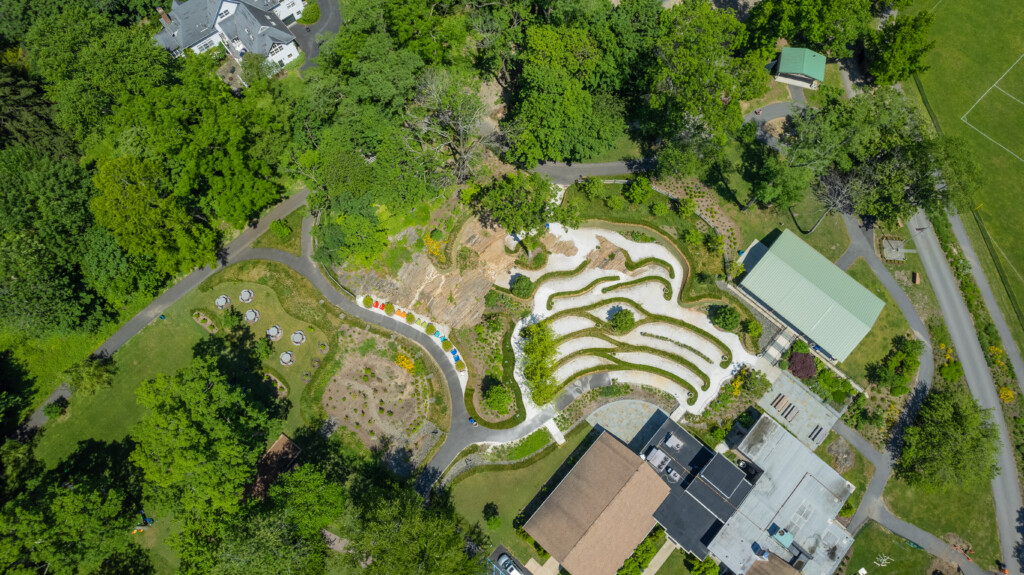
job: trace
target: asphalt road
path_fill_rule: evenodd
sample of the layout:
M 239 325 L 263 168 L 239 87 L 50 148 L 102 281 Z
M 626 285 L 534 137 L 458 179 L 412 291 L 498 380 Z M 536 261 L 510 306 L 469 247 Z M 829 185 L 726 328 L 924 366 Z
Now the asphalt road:
M 882 498 L 885 486 L 892 473 L 891 459 L 888 453 L 879 452 L 854 430 L 848 427 L 840 420 L 832 428 L 875 466 L 876 471 L 868 485 L 864 496 L 848 528 L 851 533 L 857 533 L 869 519 L 874 520 L 890 531 L 923 547 L 931 554 L 958 565 L 966 575 L 981 575 L 985 573 L 977 564 L 965 560 L 965 555 L 952 549 L 948 543 L 925 531 L 894 516 L 885 506 Z
M 932 228 L 924 214 L 919 212 L 911 220 L 910 225 L 916 228 L 927 228 L 915 236 L 915 244 L 937 297 L 954 346 L 963 366 L 968 386 L 973 396 L 983 408 L 993 410 L 993 417 L 998 426 L 1002 445 L 997 459 L 1002 472 L 992 481 L 996 518 L 999 530 L 1002 554 L 1010 572 L 1015 575 L 1022 574 L 1022 563 L 1017 551 L 1022 547 L 1018 519 L 1023 511 L 1014 455 L 995 387 L 976 334 L 972 319 Z M 985 277 L 980 269 L 975 270 L 975 279 Z
M 918 375 L 918 381 L 930 389 L 933 381 L 934 367 L 930 336 L 926 326 L 920 318 L 909 298 L 879 258 L 874 248 L 874 236 L 872 230 L 863 227 L 856 216 L 844 214 L 844 220 L 851 242 L 849 247 L 836 262 L 838 266 L 847 271 L 858 257 L 864 258 L 875 275 L 891 295 L 917 337 L 926 343 L 925 349 L 920 356 L 921 365 Z
M 342 22 L 339 0 L 319 0 L 320 12 L 320 19 L 314 24 L 307 26 L 296 24 L 291 25 L 290 29 L 306 56 L 305 62 L 299 70 L 305 70 L 317 65 L 315 60 L 319 54 L 320 42 L 317 37 L 329 33 L 335 33 L 339 30 Z
M 976 273 L 974 277 L 977 284 L 999 334 L 1004 343 L 1004 347 L 1018 378 L 1018 385 L 1020 385 L 1020 378 L 1024 376 L 1024 363 L 1020 350 L 1014 340 L 1005 316 L 997 303 L 992 289 L 984 273 Z M 979 272 L 983 269 L 975 252 L 959 215 L 953 215 L 950 219 L 954 233 L 963 251 L 964 255 L 970 263 L 973 269 Z M 1011 320 L 1016 319 L 1011 315 Z

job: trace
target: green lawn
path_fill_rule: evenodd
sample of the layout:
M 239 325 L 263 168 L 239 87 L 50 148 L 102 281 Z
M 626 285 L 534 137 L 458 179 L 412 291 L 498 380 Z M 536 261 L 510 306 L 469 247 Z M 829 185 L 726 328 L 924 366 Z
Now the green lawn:
M 604 152 L 583 160 L 588 163 L 594 163 L 609 162 L 638 159 L 642 157 L 641 151 L 639 145 L 631 139 L 627 134 L 623 134 L 613 142 L 610 148 Z
M 841 74 L 838 63 L 831 63 L 826 65 L 824 85 L 835 87 L 843 91 L 843 87 Z M 824 103 L 824 99 L 820 91 L 815 90 L 805 89 L 804 94 L 809 106 L 815 107 L 819 107 Z M 843 96 L 845 99 L 845 91 Z
M 855 459 L 854 465 L 841 475 L 856 487 L 848 502 L 856 508 L 862 500 L 868 484 L 873 476 L 876 468 L 851 446 Z M 834 459 L 827 451 L 828 447 L 840 437 L 834 431 L 830 431 L 827 438 L 815 451 L 820 458 L 835 467 Z
M 886 502 L 893 513 L 942 539 L 948 533 L 956 533 L 972 545 L 975 552 L 972 559 L 984 569 L 994 569 L 1000 557 L 999 538 L 995 517 L 994 502 L 990 484 L 986 482 L 956 486 L 936 491 L 913 488 L 894 477 L 887 484 L 884 495 Z
M 258 238 L 253 244 L 253 248 L 265 248 L 282 250 L 297 256 L 301 256 L 301 223 L 306 211 L 306 207 L 300 207 L 281 220 L 291 229 L 291 233 L 285 238 L 281 238 L 276 235 L 273 230 L 268 230 Z
M 788 101 L 792 99 L 787 85 L 782 83 L 770 80 L 768 90 L 764 96 L 748 101 L 741 102 L 741 108 L 744 113 L 775 103 Z
M 1024 207 L 1019 200 L 1020 182 L 1024 180 L 1024 163 L 960 119 L 988 91 L 987 95 L 967 117 L 967 121 L 980 128 L 993 131 L 992 137 L 1021 157 L 1020 134 L 1024 132 L 1024 106 L 1012 101 L 998 89 L 989 89 L 998 79 L 1000 88 L 1024 102 L 1024 64 L 1019 63 L 1000 80 L 1024 52 L 1024 5 L 1014 0 L 992 0 L 981 10 L 971 0 L 945 0 L 937 6 L 933 0 L 919 0 L 910 11 L 935 9 L 931 37 L 936 43 L 924 60 L 929 69 L 920 75 L 926 97 L 939 120 L 944 134 L 965 137 L 985 173 L 985 182 L 975 203 L 981 205 L 979 212 L 992 238 L 1002 253 L 996 252 L 1008 276 L 1009 285 L 1020 301 L 1024 300 L 1024 240 L 1019 232 L 1019 222 L 1024 221 Z M 1024 344 L 1024 330 L 1016 319 L 991 258 L 972 216 L 965 214 L 964 221 L 976 252 L 1019 346 Z M 916 90 L 913 81 L 903 83 L 905 89 Z M 1005 109 L 1005 113 L 997 113 L 997 109 Z
M 689 575 L 689 570 L 687 567 L 687 554 L 680 549 L 675 549 L 655 575 Z
M 846 574 L 854 574 L 863 568 L 873 575 L 927 575 L 932 558 L 926 551 L 912 547 L 902 538 L 888 531 L 872 520 L 859 532 L 851 549 L 850 560 L 845 570 Z M 879 567 L 877 563 L 880 555 L 888 557 L 890 562 L 884 567 Z
M 896 336 L 909 332 L 909 326 L 898 306 L 878 279 L 871 270 L 866 260 L 858 258 L 848 270 L 848 274 L 885 302 L 884 308 L 870 331 L 845 361 L 837 366 L 850 377 L 862 384 L 866 383 L 866 365 L 880 359 L 888 353 L 891 340 Z
M 79 441 L 86 439 L 112 441 L 121 439 L 142 416 L 142 408 L 136 404 L 135 390 L 142 381 L 163 374 L 171 374 L 191 362 L 193 347 L 207 332 L 191 318 L 193 310 L 201 310 L 219 324 L 223 316 L 212 303 L 219 294 L 227 294 L 240 312 L 251 307 L 260 311 L 261 319 L 252 327 L 257 336 L 262 336 L 266 329 L 275 324 L 281 327 L 286 336 L 274 344 L 274 352 L 263 366 L 280 378 L 288 388 L 292 406 L 284 426 L 285 433 L 292 433 L 303 424 L 303 415 L 299 401 L 306 386 L 301 375 L 307 371 L 312 373 L 311 360 L 325 357 L 318 351 L 318 343 L 327 341 L 327 334 L 334 332 L 339 321 L 335 306 L 318 304 L 320 296 L 308 281 L 283 266 L 261 262 L 245 262 L 228 268 L 209 279 L 164 312 L 165 320 L 155 320 L 124 345 L 114 356 L 118 369 L 113 385 L 91 397 L 74 400 L 68 418 L 45 425 L 37 450 L 38 457 L 51 467 L 71 453 Z M 300 328 L 308 338 L 302 346 L 293 346 L 288 339 L 290 334 Z M 282 350 L 294 351 L 295 364 L 287 367 L 280 365 L 278 357 Z M 237 300 L 242 288 L 253 289 L 255 301 L 247 306 Z M 287 301 L 296 295 L 307 299 L 303 301 Z
M 519 559 L 525 562 L 531 557 L 540 560 L 533 547 L 516 534 L 513 525 L 514 518 L 532 499 L 591 430 L 590 426 L 582 423 L 566 435 L 566 443 L 554 449 L 548 449 L 528 465 L 511 469 L 496 466 L 491 470 L 478 471 L 462 480 L 457 478 L 453 488 L 453 500 L 457 511 L 471 523 L 479 523 L 484 532 L 490 536 L 492 544 L 503 544 Z M 485 504 L 490 502 L 497 503 L 501 523 L 498 529 L 492 531 L 483 520 L 482 512 Z

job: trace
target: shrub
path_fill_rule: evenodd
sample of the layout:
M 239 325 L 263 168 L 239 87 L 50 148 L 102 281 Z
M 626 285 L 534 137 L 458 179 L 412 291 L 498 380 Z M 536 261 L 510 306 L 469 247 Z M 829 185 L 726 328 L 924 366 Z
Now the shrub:
M 684 231 L 681 236 L 683 240 L 687 245 L 696 246 L 700 245 L 702 243 L 703 237 L 701 233 L 695 229 L 689 229 Z
M 623 334 L 632 330 L 635 324 L 635 317 L 633 312 L 628 309 L 618 309 L 612 316 L 609 322 L 610 328 L 616 333 Z
M 533 295 L 534 283 L 530 278 L 526 276 L 520 275 L 515 279 L 511 290 L 514 295 L 521 298 L 528 298 Z
M 592 200 L 603 195 L 604 191 L 603 183 L 597 177 L 588 177 L 582 182 L 576 185 L 588 200 Z
M 856 509 L 848 499 L 844 504 L 839 513 L 839 516 L 844 517 L 852 517 L 855 513 Z
M 387 304 L 386 302 L 384 309 L 385 313 L 389 316 L 393 315 L 395 312 L 395 307 L 392 303 L 388 302 Z
M 642 204 L 648 200 L 653 190 L 650 180 L 642 175 L 631 182 L 625 192 L 626 197 L 632 204 Z
M 486 519 L 486 523 L 489 529 L 495 531 L 499 529 L 501 525 L 501 517 L 496 515 Z
M 814 377 L 817 373 L 817 369 L 815 363 L 814 358 L 811 354 L 794 352 L 791 355 L 789 362 L 789 371 L 797 378 L 802 380 Z
M 406 322 L 411 325 L 415 323 L 416 321 L 416 317 L 413 313 L 409 312 L 406 316 Z
M 428 234 L 432 240 L 439 241 L 443 239 L 443 232 L 439 229 L 435 228 Z
M 320 17 L 320 9 L 317 0 L 310 0 L 304 8 L 301 16 L 298 20 L 297 23 L 301 25 L 308 25 L 316 23 Z
M 449 352 L 453 349 L 453 345 L 451 341 L 446 339 L 442 343 L 442 348 L 445 352 Z
M 630 556 L 625 561 L 622 567 L 618 570 L 617 575 L 640 575 L 653 559 L 660 549 L 657 545 L 657 541 L 661 536 L 663 529 L 659 525 L 647 535 Z
M 708 231 L 704 236 L 704 244 L 707 249 L 712 252 L 721 252 L 724 246 L 724 238 L 713 231 Z
M 942 378 L 948 382 L 956 382 L 963 378 L 964 374 L 961 363 L 956 360 L 949 360 L 949 361 L 941 365 L 939 369 L 939 373 Z
M 455 366 L 458 371 L 465 371 L 466 369 L 466 365 L 464 361 L 460 360 L 456 361 Z
M 661 202 L 655 202 L 651 207 L 651 212 L 653 216 L 658 217 L 668 214 L 669 210 L 668 206 Z
M 908 392 L 913 379 L 920 365 L 919 355 L 926 349 L 924 342 L 911 337 L 901 335 L 893 338 L 890 351 L 880 360 L 867 366 L 867 377 L 869 381 L 889 390 L 892 395 L 902 395 Z
M 778 363 L 778 367 L 783 370 L 785 370 L 789 368 L 789 361 L 785 360 L 780 360 Z
M 798 339 L 793 342 L 791 349 L 792 353 L 810 353 L 810 348 L 808 343 L 803 340 Z
M 224 315 L 223 324 L 224 328 L 228 331 L 233 331 L 242 324 L 243 320 L 241 313 L 237 311 L 232 307 L 227 310 Z
M 614 211 L 621 210 L 625 205 L 625 199 L 618 195 L 614 195 L 605 199 L 605 203 L 608 208 Z
M 745 331 L 754 339 L 757 340 L 762 335 L 763 331 L 763 327 L 761 323 L 756 320 L 747 320 L 744 327 Z
M 484 394 L 484 404 L 491 410 L 502 415 L 509 413 L 510 407 L 514 400 L 514 396 L 507 386 L 499 383 L 488 387 Z
M 723 305 L 714 309 L 711 318 L 712 323 L 719 328 L 726 331 L 734 331 L 739 327 L 740 321 L 740 313 L 732 306 Z
M 270 230 L 280 239 L 284 239 L 290 236 L 292 232 L 292 230 L 284 221 L 279 219 L 272 222 L 270 226 Z
M 260 361 L 264 361 L 269 358 L 272 352 L 272 346 L 270 341 L 265 336 L 257 340 L 254 346 L 254 350 Z
M 521 331 L 524 342 L 522 347 L 525 358 L 524 375 L 531 386 L 534 400 L 538 405 L 542 405 L 552 400 L 557 389 L 552 383 L 554 357 L 557 346 L 555 335 L 548 322 L 541 322 L 526 327 Z
M 679 201 L 676 206 L 678 214 L 681 216 L 686 217 L 692 216 L 696 210 L 696 202 L 691 198 L 687 197 Z
M 371 308 L 373 304 L 373 298 L 372 298 L 368 295 L 363 298 L 362 302 L 364 307 L 369 308 Z
M 58 417 L 66 413 L 69 403 L 66 397 L 58 397 L 58 398 L 44 406 L 43 412 L 47 417 L 52 418 Z
M 425 328 L 425 332 L 430 335 L 434 334 L 437 330 L 435 325 L 429 322 Z

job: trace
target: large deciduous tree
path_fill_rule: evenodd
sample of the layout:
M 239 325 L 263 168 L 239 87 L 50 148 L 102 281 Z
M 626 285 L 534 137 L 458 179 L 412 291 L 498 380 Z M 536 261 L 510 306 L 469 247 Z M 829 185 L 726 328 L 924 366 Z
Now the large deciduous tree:
M 672 172 L 691 171 L 699 158 L 716 155 L 728 132 L 738 129 L 742 122 L 739 101 L 758 96 L 768 85 L 763 63 L 755 53 L 742 54 L 746 31 L 731 10 L 719 10 L 705 0 L 684 0 L 661 14 L 658 36 L 654 48 L 654 63 L 649 69 L 650 106 L 658 116 L 658 131 L 666 146 L 659 158 L 660 168 Z
M 517 171 L 495 181 L 472 198 L 489 218 L 512 234 L 529 233 L 542 228 L 549 222 L 560 222 L 570 227 L 579 227 L 579 209 L 575 204 L 555 205 L 557 190 L 546 177 L 536 173 L 526 173 Z
M 1000 442 L 991 411 L 982 409 L 964 387 L 951 387 L 947 389 L 936 389 L 926 398 L 915 423 L 907 428 L 903 437 L 904 443 L 897 465 L 897 474 L 912 485 L 918 485 L 928 488 L 940 488 L 991 481 L 998 473 L 997 454 Z
M 751 10 L 748 26 L 752 32 L 755 44 L 773 50 L 777 39 L 786 38 L 791 44 L 810 48 L 823 53 L 830 58 L 845 58 L 852 55 L 851 47 L 868 29 L 871 17 L 871 0 L 761 0 Z
M 190 217 L 178 198 L 168 195 L 167 173 L 158 163 L 149 160 L 127 157 L 98 160 L 94 183 L 99 194 L 92 199 L 92 211 L 99 223 L 109 229 L 121 247 L 128 253 L 141 257 L 153 257 L 155 268 L 162 274 L 175 275 L 212 261 L 215 253 L 215 237 L 213 232 Z
M 138 401 L 148 411 L 132 431 L 132 438 L 138 444 L 130 459 L 144 471 L 148 489 L 158 500 L 211 529 L 217 516 L 234 514 L 239 511 L 244 487 L 252 478 L 257 459 L 264 450 L 271 425 L 267 412 L 251 399 L 244 388 L 232 384 L 217 366 L 217 358 L 197 356 L 188 367 L 171 376 L 161 376 L 144 382 L 137 391 Z
M 928 69 L 923 60 L 925 56 L 936 42 L 929 40 L 930 26 L 934 19 L 933 13 L 921 11 L 913 16 L 901 14 L 885 22 L 880 30 L 874 32 L 868 37 L 869 63 L 869 71 L 880 84 L 891 84 L 907 80 L 914 74 Z

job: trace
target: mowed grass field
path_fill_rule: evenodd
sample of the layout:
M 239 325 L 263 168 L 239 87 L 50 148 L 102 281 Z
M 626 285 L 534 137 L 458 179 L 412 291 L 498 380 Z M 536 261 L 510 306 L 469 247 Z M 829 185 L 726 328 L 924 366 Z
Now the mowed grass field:
M 1024 238 L 1019 231 L 1024 218 L 1024 155 L 1024 35 L 1024 4 L 1016 0 L 992 0 L 982 4 L 969 0 L 920 0 L 908 11 L 931 10 L 935 18 L 930 35 L 936 44 L 925 60 L 930 69 L 920 75 L 925 95 L 938 119 L 944 134 L 965 137 L 985 174 L 985 183 L 977 199 L 978 211 L 996 246 L 996 251 L 1018 301 L 1024 301 Z M 971 214 L 963 214 L 962 219 L 1018 346 L 1024 346 L 1024 330 L 1015 315 L 979 229 Z M 904 82 L 905 91 L 916 92 L 914 81 Z

